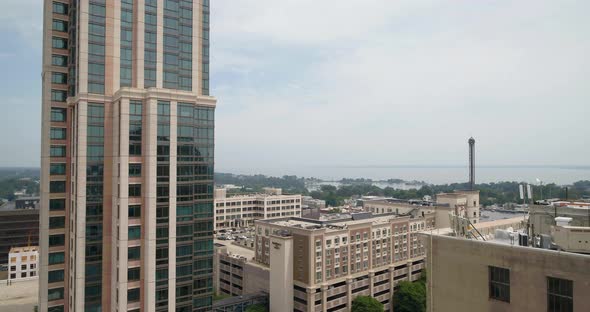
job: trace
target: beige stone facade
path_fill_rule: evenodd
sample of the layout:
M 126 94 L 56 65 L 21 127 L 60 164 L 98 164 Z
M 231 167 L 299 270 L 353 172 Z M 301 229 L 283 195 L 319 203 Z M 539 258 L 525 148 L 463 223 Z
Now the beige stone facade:
M 427 312 L 464 311 L 590 311 L 590 300 L 588 296 L 590 290 L 590 256 L 586 255 L 505 244 L 488 241 L 473 240 L 448 236 L 424 234 L 422 238 L 427 250 L 428 289 Z M 507 269 L 509 280 L 507 289 L 508 301 L 493 298 L 490 273 L 491 268 Z M 574 286 L 569 295 L 565 289 L 561 296 L 561 308 L 555 309 L 555 299 L 548 283 L 556 279 Z
M 435 228 L 435 214 L 431 213 L 414 217 L 409 216 L 381 215 L 356 220 L 350 219 L 323 222 L 309 219 L 289 218 L 256 221 L 255 257 L 257 262 L 269 266 L 272 272 L 277 271 L 275 286 L 271 277 L 270 289 L 275 291 L 279 303 L 284 304 L 285 298 L 292 298 L 293 311 L 349 311 L 353 299 L 360 295 L 369 295 L 374 297 L 385 305 L 386 310 L 391 309 L 391 299 L 397 285 L 402 280 L 414 281 L 418 279 L 424 266 L 424 246 L 418 238 L 418 232 Z M 285 286 L 285 279 L 292 280 L 286 283 L 292 287 Z M 274 299 L 271 292 L 271 307 Z

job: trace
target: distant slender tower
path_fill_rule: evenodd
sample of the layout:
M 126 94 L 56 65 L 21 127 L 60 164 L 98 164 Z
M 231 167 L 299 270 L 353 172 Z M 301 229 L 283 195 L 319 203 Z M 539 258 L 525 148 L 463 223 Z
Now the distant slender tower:
M 474 149 L 475 145 L 475 141 L 473 137 L 472 137 L 468 140 L 469 148 L 469 178 L 470 178 L 469 183 L 470 190 L 474 190 L 475 188 L 475 151 Z

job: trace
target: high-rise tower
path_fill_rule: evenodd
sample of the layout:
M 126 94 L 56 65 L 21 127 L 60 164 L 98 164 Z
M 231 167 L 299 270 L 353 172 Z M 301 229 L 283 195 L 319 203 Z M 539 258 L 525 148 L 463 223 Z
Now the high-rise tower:
M 45 0 L 43 50 L 41 210 L 40 219 L 40 276 L 39 299 L 40 311 L 210 311 L 212 302 L 214 111 L 217 100 L 209 95 L 209 0 Z
M 475 149 L 474 151 L 475 145 L 475 140 L 472 136 L 468 141 L 469 147 L 469 186 L 471 191 L 475 190 Z

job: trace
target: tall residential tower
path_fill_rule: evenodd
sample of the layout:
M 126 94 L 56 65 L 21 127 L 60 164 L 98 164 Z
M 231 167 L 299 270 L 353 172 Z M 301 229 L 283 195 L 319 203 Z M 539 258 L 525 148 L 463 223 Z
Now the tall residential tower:
M 209 96 L 209 0 L 44 0 L 44 10 L 42 116 L 42 131 L 39 298 L 40 311 L 210 311 L 212 301 L 213 205 L 213 144 L 215 98 Z

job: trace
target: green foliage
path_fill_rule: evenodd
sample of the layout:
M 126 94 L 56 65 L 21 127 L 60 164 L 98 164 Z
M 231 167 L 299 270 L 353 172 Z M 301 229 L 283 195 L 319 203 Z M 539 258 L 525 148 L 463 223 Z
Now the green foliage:
M 417 282 L 402 281 L 398 285 L 399 289 L 394 292 L 393 303 L 394 311 L 399 312 L 422 312 L 426 311 L 426 278 L 424 273 Z
M 384 309 L 383 305 L 379 301 L 372 297 L 368 296 L 357 296 L 352 302 L 351 312 L 382 312 Z
M 256 304 L 254 305 L 248 306 L 245 311 L 248 312 L 266 312 L 268 311 L 265 305 L 261 304 Z
M 262 187 L 271 187 L 282 188 L 284 193 L 299 194 L 307 194 L 308 192 L 305 186 L 305 179 L 295 176 L 271 177 L 263 175 L 238 175 L 226 173 L 215 173 L 214 178 L 216 184 L 230 184 L 242 186 L 255 192 L 262 191 Z
M 216 301 L 228 298 L 232 297 L 230 296 L 232 295 L 224 294 L 220 294 L 214 293 L 213 296 L 213 301 Z

